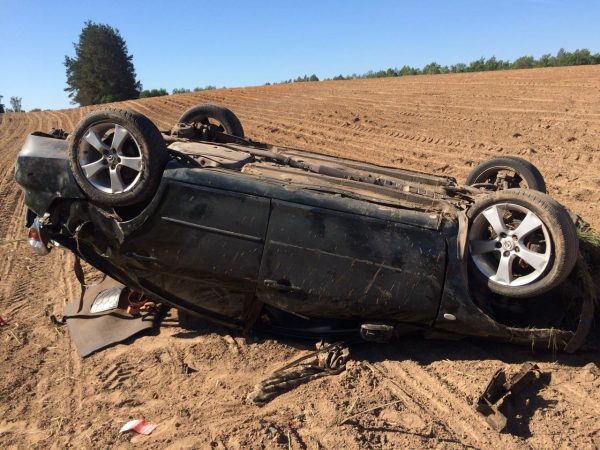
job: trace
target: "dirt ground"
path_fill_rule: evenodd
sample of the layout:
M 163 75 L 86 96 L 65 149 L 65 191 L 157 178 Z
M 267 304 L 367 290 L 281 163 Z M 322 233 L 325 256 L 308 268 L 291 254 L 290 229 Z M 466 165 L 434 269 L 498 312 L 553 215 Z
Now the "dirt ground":
M 13 163 L 26 134 L 59 126 L 69 131 L 89 108 L 0 116 L 0 315 L 9 323 L 0 329 L 0 448 L 205 448 L 228 449 L 267 448 L 296 449 L 379 448 L 600 448 L 600 358 L 591 352 L 572 356 L 532 353 L 530 349 L 480 341 L 447 342 L 409 338 L 388 345 L 355 347 L 347 372 L 303 385 L 259 409 L 244 398 L 258 380 L 308 350 L 304 343 L 278 341 L 259 336 L 246 338 L 209 325 L 197 332 L 184 331 L 170 318 L 157 336 L 147 336 L 80 360 L 65 329 L 51 325 L 49 314 L 62 311 L 62 303 L 79 296 L 70 255 L 56 250 L 44 259 L 35 257 L 25 242 L 23 196 L 13 180 Z M 542 170 L 551 194 L 600 230 L 600 66 L 312 83 L 210 91 L 120 103 L 147 115 L 164 129 L 170 128 L 186 107 L 203 102 L 220 102 L 237 112 L 249 138 L 394 166 L 448 174 L 463 180 L 473 165 L 493 155 L 510 154 L 527 157 Z M 491 430 L 471 406 L 497 368 L 517 369 L 524 361 L 536 361 L 550 378 L 517 407 L 519 415 L 504 435 Z M 151 436 L 120 435 L 117 430 L 129 419 L 142 417 L 161 424 Z M 341 425 L 345 417 L 392 402 L 396 403 L 367 412 Z

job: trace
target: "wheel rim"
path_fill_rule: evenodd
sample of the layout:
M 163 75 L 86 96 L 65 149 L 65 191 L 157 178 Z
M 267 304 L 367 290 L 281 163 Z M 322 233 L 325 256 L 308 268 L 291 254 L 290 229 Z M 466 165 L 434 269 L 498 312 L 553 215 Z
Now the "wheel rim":
M 78 149 L 78 157 L 77 161 L 81 172 L 90 184 L 100 191 L 110 194 L 117 194 L 127 192 L 133 189 L 140 181 L 143 168 L 143 159 L 139 144 L 128 129 L 116 123 L 102 122 L 93 125 L 86 130 Z
M 528 189 L 529 186 L 526 180 L 521 176 L 519 172 L 512 168 L 508 167 L 493 167 L 485 171 L 478 176 L 473 184 L 492 184 L 497 185 L 500 189 L 515 188 Z M 506 186 L 500 186 L 502 178 L 506 180 Z
M 472 260 L 475 266 L 487 279 L 500 285 L 512 287 L 521 286 L 534 282 L 545 274 L 551 262 L 552 248 L 552 242 L 547 227 L 538 216 L 526 207 L 510 203 L 494 204 L 478 214 L 473 220 L 469 234 L 469 247 Z

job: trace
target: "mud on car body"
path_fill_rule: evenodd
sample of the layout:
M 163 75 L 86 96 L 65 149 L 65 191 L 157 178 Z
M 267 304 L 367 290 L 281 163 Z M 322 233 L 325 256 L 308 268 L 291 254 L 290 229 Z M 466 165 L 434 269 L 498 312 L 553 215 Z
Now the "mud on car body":
M 67 249 L 119 282 L 155 301 L 177 308 L 182 316 L 200 316 L 228 326 L 263 329 L 288 336 L 317 337 L 349 334 L 380 342 L 411 331 L 450 336 L 479 336 L 525 343 L 553 340 L 556 346 L 569 349 L 585 330 L 579 315 L 571 313 L 586 302 L 571 274 L 578 257 L 578 237 L 569 211 L 545 193 L 544 178 L 532 164 L 520 158 L 508 156 L 487 160 L 473 170 L 464 186 L 452 178 L 387 167 L 248 140 L 235 113 L 219 105 L 198 105 L 184 113 L 173 130 L 162 132 L 141 113 L 114 109 L 98 110 L 83 118 L 71 135 L 60 131 L 29 134 L 17 159 L 16 180 L 24 189 L 31 243 L 42 254 L 55 246 Z

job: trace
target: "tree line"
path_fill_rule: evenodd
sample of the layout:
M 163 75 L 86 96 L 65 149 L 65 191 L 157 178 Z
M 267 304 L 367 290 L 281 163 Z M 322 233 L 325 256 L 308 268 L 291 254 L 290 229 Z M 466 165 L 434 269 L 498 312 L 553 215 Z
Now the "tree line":
M 523 69 L 600 64 L 600 53 L 593 54 L 585 48 L 571 52 L 561 49 L 555 55 L 545 54 L 536 59 L 532 56 L 522 56 L 513 61 L 498 59 L 494 56 L 487 59 L 483 57 L 467 64 L 461 63 L 450 65 L 442 65 L 436 62 L 432 62 L 421 68 L 405 65 L 400 68 L 391 68 L 375 71 L 371 70 L 363 74 L 339 75 L 329 78 L 325 78 L 324 81 L 333 80 L 341 80 L 394 77 L 414 75 L 422 75 L 492 71 L 515 69 Z M 314 74 L 310 79 L 306 76 L 280 82 L 274 84 L 283 84 L 302 81 L 320 81 Z
M 170 95 L 168 91 L 162 87 L 158 89 L 142 90 L 139 95 L 139 98 L 143 98 L 163 96 Z M 192 90 L 185 88 L 176 88 L 172 90 L 171 94 L 180 94 L 185 93 L 198 92 L 208 90 L 213 90 L 218 88 L 213 85 L 208 85 L 204 87 L 197 87 Z

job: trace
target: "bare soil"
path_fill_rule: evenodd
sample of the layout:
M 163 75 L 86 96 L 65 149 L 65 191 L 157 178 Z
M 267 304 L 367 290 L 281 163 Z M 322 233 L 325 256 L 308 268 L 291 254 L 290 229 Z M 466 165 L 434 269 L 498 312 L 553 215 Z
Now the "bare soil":
M 0 328 L 0 448 L 208 448 L 227 449 L 268 448 L 294 449 L 373 448 L 600 448 L 600 373 L 598 354 L 554 355 L 508 345 L 478 341 L 428 341 L 412 338 L 381 346 L 358 346 L 346 372 L 301 386 L 259 409 L 244 399 L 255 383 L 308 350 L 304 343 L 278 341 L 259 336 L 246 338 L 209 325 L 198 332 L 183 331 L 171 317 L 157 336 L 147 336 L 80 360 L 65 329 L 52 325 L 48 315 L 61 311 L 64 302 L 78 297 L 79 289 L 71 270 L 72 256 L 56 250 L 44 259 L 33 256 L 25 241 L 23 196 L 13 179 L 13 163 L 26 134 L 59 126 L 69 131 L 91 107 L 38 113 L 0 115 L 0 314 L 9 324 Z M 600 230 L 600 66 L 282 85 L 209 91 L 113 104 L 145 113 L 161 127 L 168 130 L 187 107 L 201 102 L 218 102 L 238 113 L 249 138 L 394 166 L 452 175 L 461 181 L 475 164 L 493 155 L 521 155 L 537 165 L 545 177 L 551 194 Z M 536 361 L 550 378 L 516 406 L 519 417 L 510 425 L 510 433 L 497 434 L 473 411 L 472 404 L 498 367 L 516 370 L 523 361 Z M 117 430 L 129 419 L 142 417 L 161 424 L 151 436 L 119 435 Z M 392 405 L 361 414 L 344 425 L 338 424 L 350 415 L 395 401 Z

